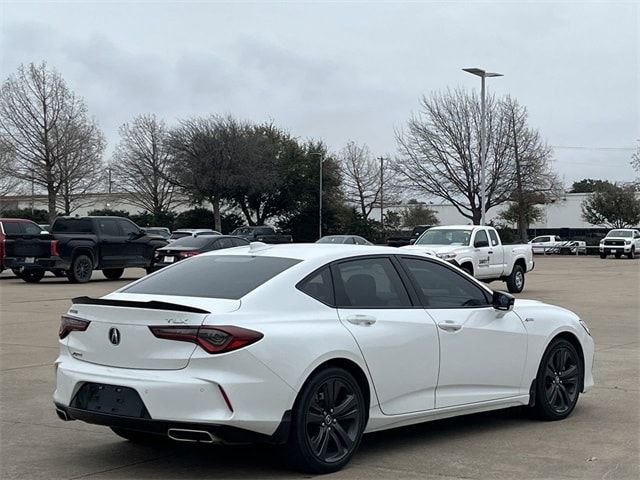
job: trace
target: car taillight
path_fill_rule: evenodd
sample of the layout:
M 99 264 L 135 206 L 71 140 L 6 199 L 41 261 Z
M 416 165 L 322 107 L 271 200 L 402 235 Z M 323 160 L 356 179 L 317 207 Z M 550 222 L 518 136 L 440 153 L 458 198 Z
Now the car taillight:
M 50 256 L 58 256 L 58 240 L 52 240 L 50 243 Z
M 62 339 L 69 335 L 73 331 L 86 331 L 90 323 L 90 321 L 69 315 L 61 315 L 61 322 L 59 330 L 59 338 Z
M 180 252 L 179 255 L 180 257 L 185 258 L 192 257 L 200 254 L 200 252 L 196 251 L 182 251 L 184 252 Z
M 189 342 L 197 344 L 210 354 L 224 353 L 239 349 L 256 342 L 264 337 L 262 333 L 251 330 L 233 326 L 173 326 L 169 327 L 161 326 L 150 326 L 149 328 L 155 337 L 163 339 Z

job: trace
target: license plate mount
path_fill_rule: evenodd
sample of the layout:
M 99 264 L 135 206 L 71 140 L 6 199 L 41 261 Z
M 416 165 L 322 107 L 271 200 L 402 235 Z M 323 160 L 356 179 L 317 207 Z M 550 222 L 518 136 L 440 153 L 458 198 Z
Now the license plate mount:
M 85 383 L 80 389 L 74 398 L 71 403 L 71 407 L 102 414 L 122 416 L 137 418 L 151 418 L 139 394 L 133 388 L 114 385 L 91 383 Z

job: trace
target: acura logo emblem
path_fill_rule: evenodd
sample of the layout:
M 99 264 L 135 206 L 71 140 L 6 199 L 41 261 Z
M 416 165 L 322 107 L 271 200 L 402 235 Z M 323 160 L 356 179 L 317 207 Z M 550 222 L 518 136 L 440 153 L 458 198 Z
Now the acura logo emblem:
M 121 339 L 121 335 L 118 329 L 116 328 L 111 328 L 109 331 L 109 340 L 113 345 L 117 345 L 119 344 Z

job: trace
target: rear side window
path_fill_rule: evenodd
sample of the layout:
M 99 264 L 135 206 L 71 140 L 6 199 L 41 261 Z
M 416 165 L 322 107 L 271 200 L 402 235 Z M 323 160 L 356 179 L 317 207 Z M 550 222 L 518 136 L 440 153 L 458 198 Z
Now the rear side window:
M 499 244 L 498 237 L 496 232 L 492 230 L 489 230 L 489 235 L 491 239 L 491 244 L 492 246 L 496 246 Z
M 239 299 L 287 269 L 300 262 L 300 260 L 287 258 L 227 255 L 229 256 L 201 256 L 180 262 L 153 275 L 145 278 L 122 291 L 128 293 L 231 299 Z
M 104 235 L 113 236 L 117 237 L 122 235 L 119 228 L 116 219 L 101 219 L 98 221 L 99 231 Z
M 304 280 L 298 285 L 298 289 L 315 299 L 327 305 L 331 306 L 335 304 L 334 297 L 334 291 L 331 273 L 329 267 L 324 267 L 321 270 Z
M 21 232 L 20 226 L 19 222 L 3 222 L 3 227 L 5 234 L 20 234 Z
M 24 233 L 30 235 L 38 235 L 43 230 L 39 225 L 32 223 L 30 223 L 26 222 L 28 223 L 23 223 Z
M 343 262 L 336 265 L 335 270 L 337 274 L 336 283 L 336 302 L 339 307 L 354 308 L 400 308 L 413 306 L 402 282 L 390 259 L 386 258 L 368 258 Z
M 92 233 L 92 221 L 86 218 L 82 219 L 83 218 L 78 219 L 71 218 L 67 219 L 56 219 L 52 227 L 52 233 Z

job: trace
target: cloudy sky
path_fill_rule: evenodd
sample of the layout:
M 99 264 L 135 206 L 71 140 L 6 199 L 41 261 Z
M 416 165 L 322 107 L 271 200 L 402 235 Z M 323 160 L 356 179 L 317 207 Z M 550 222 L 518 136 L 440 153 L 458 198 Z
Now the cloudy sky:
M 76 93 L 82 95 L 107 135 L 111 150 L 117 141 L 117 127 L 139 113 L 155 113 L 170 122 L 193 114 L 226 113 L 254 121 L 273 120 L 297 136 L 322 138 L 335 150 L 350 140 L 368 144 L 376 154 L 396 154 L 394 133 L 417 108 L 420 95 L 449 87 L 477 88 L 480 80 L 460 70 L 464 67 L 481 67 L 502 73 L 506 76 L 488 81 L 491 92 L 512 95 L 529 108 L 531 122 L 555 148 L 555 165 L 567 182 L 586 177 L 628 180 L 634 176 L 628 162 L 640 135 L 640 1 L 565 2 L 551 1 L 435 2 L 244 2 L 184 1 L 96 2 L 37 2 L 0 0 L 0 45 L 2 78 L 8 76 L 21 63 L 44 60 L 61 72 Z

